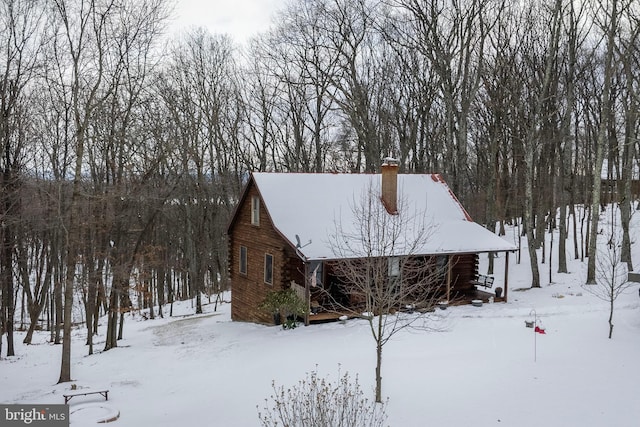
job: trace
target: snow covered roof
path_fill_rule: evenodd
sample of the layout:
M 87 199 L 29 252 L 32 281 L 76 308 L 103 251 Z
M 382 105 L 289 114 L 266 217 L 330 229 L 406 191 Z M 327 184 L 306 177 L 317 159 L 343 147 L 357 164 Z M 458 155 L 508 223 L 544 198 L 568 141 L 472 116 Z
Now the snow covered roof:
M 253 179 L 263 200 L 264 206 L 277 230 L 294 246 L 299 242 L 299 251 L 307 260 L 336 259 L 330 236 L 336 233 L 336 220 L 343 225 L 356 223 L 353 211 L 354 200 L 358 200 L 363 193 L 370 191 L 380 195 L 381 174 L 344 174 L 270 173 L 253 173 Z M 422 255 L 511 251 L 515 250 L 517 246 L 473 222 L 439 174 L 398 174 L 398 198 L 406 201 L 411 212 L 419 212 L 432 227 L 428 240 L 418 249 L 411 253 Z

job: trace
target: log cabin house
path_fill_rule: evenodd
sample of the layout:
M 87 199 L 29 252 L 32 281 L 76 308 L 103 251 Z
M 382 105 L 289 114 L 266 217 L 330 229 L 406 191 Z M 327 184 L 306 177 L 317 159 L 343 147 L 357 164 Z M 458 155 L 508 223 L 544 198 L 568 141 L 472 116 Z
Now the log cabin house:
M 343 223 L 348 223 L 353 212 L 352 206 L 357 195 L 366 190 L 380 194 L 376 201 L 383 204 L 390 214 L 396 214 L 398 196 L 410 201 L 413 209 L 428 218 L 433 227 L 433 232 L 427 243 L 410 256 L 432 257 L 438 266 L 449 272 L 442 276 L 443 299 L 471 302 L 475 299 L 481 298 L 486 301 L 492 296 L 497 301 L 507 299 L 508 253 L 517 249 L 514 245 L 471 220 L 469 216 L 441 176 L 437 174 L 397 174 L 398 165 L 386 161 L 380 174 L 294 173 L 251 173 L 228 227 L 230 281 L 232 292 L 232 320 L 274 324 L 273 316 L 258 308 L 269 292 L 294 287 L 309 307 L 315 306 L 317 314 L 307 314 L 305 324 L 339 318 L 340 313 L 328 307 L 322 307 L 323 302 L 315 290 L 321 289 L 336 299 L 342 298 L 342 304 L 351 304 L 341 289 L 349 288 L 332 271 L 331 264 L 336 258 L 328 238 L 331 233 L 335 234 L 337 217 Z M 502 286 L 502 296 L 497 298 L 491 293 L 477 288 L 479 253 L 502 252 L 507 254 L 505 266 L 504 283 L 495 283 L 493 287 Z
M 624 193 L 623 189 L 624 183 L 624 177 L 628 177 L 629 181 L 632 200 L 634 202 L 640 199 L 640 165 L 634 160 L 631 168 L 624 175 L 619 162 L 611 162 L 604 158 L 601 173 L 601 204 L 604 205 L 611 203 L 620 203 L 624 198 Z

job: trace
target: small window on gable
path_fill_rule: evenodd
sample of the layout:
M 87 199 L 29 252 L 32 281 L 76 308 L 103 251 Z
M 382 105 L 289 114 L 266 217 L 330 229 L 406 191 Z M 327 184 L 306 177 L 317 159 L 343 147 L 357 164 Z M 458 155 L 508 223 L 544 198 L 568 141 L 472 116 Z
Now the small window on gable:
M 270 254 L 265 254 L 264 271 L 264 282 L 268 284 L 273 284 L 273 256 Z
M 251 224 L 256 226 L 259 225 L 260 221 L 260 198 L 257 196 L 252 196 L 251 201 Z
M 247 274 L 247 248 L 244 246 L 240 246 L 239 263 L 239 272 L 242 274 Z

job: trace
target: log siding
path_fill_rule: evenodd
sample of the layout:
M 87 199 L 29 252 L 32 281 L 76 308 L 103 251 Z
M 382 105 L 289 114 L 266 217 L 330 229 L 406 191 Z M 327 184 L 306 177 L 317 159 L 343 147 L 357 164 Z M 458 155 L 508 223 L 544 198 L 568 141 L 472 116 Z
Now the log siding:
M 229 273 L 232 291 L 232 306 L 231 315 L 233 320 L 272 324 L 273 320 L 271 315 L 262 311 L 258 307 L 269 291 L 284 289 L 291 279 L 289 269 L 289 250 L 290 244 L 276 231 L 268 214 L 268 210 L 255 187 L 247 188 L 247 194 L 241 201 L 234 221 L 229 230 L 230 259 L 228 264 L 232 266 Z M 266 255 L 272 255 L 272 284 L 265 283 L 265 261 Z M 246 274 L 240 273 L 240 251 L 242 246 L 246 247 L 247 258 L 246 267 Z M 255 225 L 255 201 L 254 196 L 259 199 L 259 222 Z

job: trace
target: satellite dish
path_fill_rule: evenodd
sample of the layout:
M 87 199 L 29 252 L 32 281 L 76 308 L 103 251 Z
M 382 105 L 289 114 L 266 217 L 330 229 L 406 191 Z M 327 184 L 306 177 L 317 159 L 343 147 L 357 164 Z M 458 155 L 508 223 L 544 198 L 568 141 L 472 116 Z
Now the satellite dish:
M 300 249 L 312 243 L 311 239 L 304 245 L 301 244 L 301 242 L 300 238 L 298 234 L 295 235 L 296 243 L 296 248 Z

